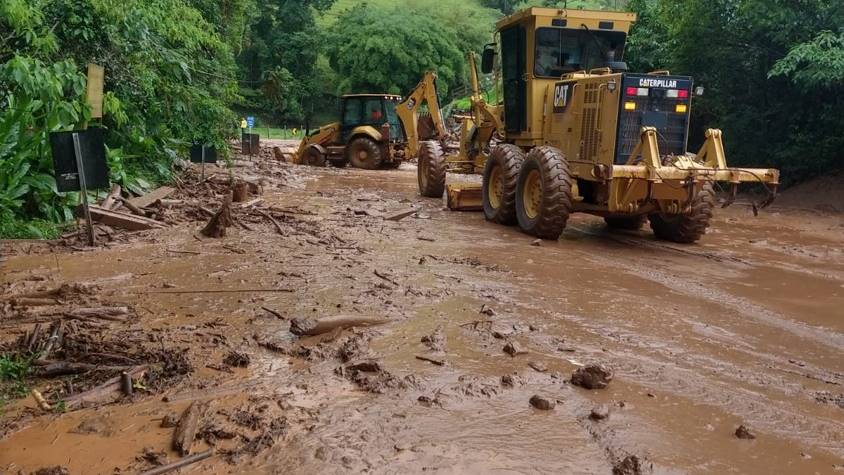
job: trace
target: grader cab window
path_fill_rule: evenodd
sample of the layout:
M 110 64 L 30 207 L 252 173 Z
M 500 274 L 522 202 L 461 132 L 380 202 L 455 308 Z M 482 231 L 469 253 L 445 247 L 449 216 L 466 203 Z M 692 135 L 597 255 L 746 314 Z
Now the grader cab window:
M 564 28 L 539 28 L 536 32 L 534 71 L 535 76 L 557 78 L 564 74 L 582 70 L 604 67 L 608 63 L 622 60 L 624 44 L 626 37 L 624 33 L 616 31 L 595 30 L 583 28 L 578 29 Z

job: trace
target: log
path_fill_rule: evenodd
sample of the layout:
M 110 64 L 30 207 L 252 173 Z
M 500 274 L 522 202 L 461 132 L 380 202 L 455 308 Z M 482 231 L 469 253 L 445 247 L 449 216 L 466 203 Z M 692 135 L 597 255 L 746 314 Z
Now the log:
M 144 195 L 128 200 L 128 202 L 138 208 L 144 208 L 152 204 L 157 200 L 166 198 L 174 192 L 174 188 L 166 186 L 162 186 Z
M 48 339 L 46 344 L 38 359 L 40 361 L 46 360 L 49 356 L 53 349 L 59 346 L 63 336 L 64 330 L 64 324 L 61 320 L 52 324 L 50 337 Z
M 406 208 L 386 214 L 383 218 L 389 221 L 398 221 L 416 213 L 418 211 L 414 208 Z
M 269 214 L 261 210 L 256 210 L 259 214 L 271 221 L 274 226 L 279 234 L 284 235 L 283 229 L 282 228 L 278 222 Z
M 114 398 L 121 394 L 121 376 L 117 376 L 106 381 L 99 386 L 85 392 L 70 396 L 65 399 L 66 407 L 69 409 L 77 408 L 85 404 L 101 402 L 107 398 Z M 146 366 L 137 366 L 126 372 L 134 379 L 141 379 L 146 371 Z
M 290 332 L 298 336 L 314 336 L 329 332 L 338 328 L 342 329 L 354 327 L 365 327 L 383 324 L 388 322 L 388 320 L 380 318 L 350 315 L 339 315 L 335 316 L 317 319 L 305 318 L 295 318 L 291 321 Z
M 89 207 L 91 215 L 94 220 L 107 225 L 134 231 L 137 230 L 143 230 L 167 227 L 164 223 L 148 218 L 118 211 L 108 210 L 98 206 L 92 205 Z
M 232 201 L 239 203 L 244 202 L 248 200 L 249 194 L 248 184 L 245 181 L 239 180 L 235 181 L 232 187 L 233 193 Z
M 163 199 L 155 201 L 154 205 L 167 209 L 182 205 L 184 202 L 183 200 L 175 199 Z
M 145 212 L 132 203 L 128 200 L 121 198 L 121 202 L 134 214 L 140 216 L 146 216 Z
M 40 377 L 52 377 L 73 374 L 79 374 L 97 370 L 106 370 L 123 371 L 131 369 L 131 367 L 123 366 L 108 366 L 85 363 L 79 363 L 63 361 L 43 361 L 44 366 L 40 366 L 36 373 Z
M 112 209 L 116 203 L 117 198 L 119 197 L 121 192 L 121 188 L 119 184 L 114 184 L 106 197 L 100 205 L 103 208 L 108 209 Z
M 133 394 L 133 383 L 132 378 L 130 374 L 125 371 L 121 373 L 121 389 L 125 395 L 130 396 Z
M 127 307 L 86 307 L 84 308 L 77 308 L 64 312 L 63 314 L 68 317 L 83 319 L 99 319 L 113 321 L 124 322 L 128 320 L 130 316 L 130 309 Z
M 202 410 L 202 404 L 194 401 L 190 405 L 183 413 L 177 426 L 173 436 L 173 448 L 183 456 L 189 455 L 194 441 Z
M 263 203 L 264 199 L 262 198 L 255 198 L 255 199 L 245 202 L 240 205 L 240 208 L 243 209 L 258 205 L 259 204 Z
M 213 449 L 207 449 L 209 450 L 185 457 L 172 463 L 164 465 L 141 473 L 141 475 L 162 475 L 210 457 L 213 455 Z
M 43 306 L 58 305 L 58 301 L 56 299 L 42 298 L 35 298 L 24 297 L 20 298 L 13 298 L 11 303 L 16 306 Z
M 31 394 L 40 408 L 45 411 L 49 411 L 52 410 L 52 406 L 50 405 L 39 391 L 35 389 L 31 389 Z
M 419 360 L 429 362 L 438 366 L 442 366 L 446 363 L 442 360 L 436 359 L 424 356 L 416 355 L 415 358 Z
M 226 228 L 234 224 L 231 214 L 231 209 L 232 195 L 230 193 L 226 195 L 220 210 L 215 213 L 204 228 L 201 230 L 201 234 L 207 237 L 218 238 L 226 237 Z

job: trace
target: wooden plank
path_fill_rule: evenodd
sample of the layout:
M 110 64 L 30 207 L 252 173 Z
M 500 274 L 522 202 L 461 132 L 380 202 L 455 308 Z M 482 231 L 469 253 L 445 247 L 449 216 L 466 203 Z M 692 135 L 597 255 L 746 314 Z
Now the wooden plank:
M 410 207 L 411 208 L 406 208 L 386 214 L 384 217 L 385 220 L 394 221 L 398 221 L 416 213 L 417 209 Z
M 166 186 L 162 186 L 145 195 L 127 200 L 132 205 L 138 208 L 143 208 L 148 206 L 160 199 L 164 199 L 174 192 L 174 188 Z
M 90 212 L 93 220 L 110 226 L 117 227 L 129 230 L 143 230 L 157 228 L 163 228 L 167 226 L 164 223 L 148 218 L 111 210 L 107 210 L 95 205 L 90 205 Z
M 97 118 L 101 119 L 103 116 L 103 97 L 104 75 L 104 67 L 92 63 L 88 63 L 87 67 L 86 100 L 90 107 L 91 111 L 91 118 Z

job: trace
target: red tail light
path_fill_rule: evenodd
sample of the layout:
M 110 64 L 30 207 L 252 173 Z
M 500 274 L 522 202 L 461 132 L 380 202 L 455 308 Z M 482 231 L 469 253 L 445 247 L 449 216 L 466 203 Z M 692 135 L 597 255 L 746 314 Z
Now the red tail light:
M 678 90 L 678 98 L 681 99 L 688 99 L 689 95 L 689 91 L 687 90 L 682 89 Z
M 626 95 L 631 96 L 636 96 L 638 92 L 638 88 L 634 87 L 627 87 L 626 90 Z

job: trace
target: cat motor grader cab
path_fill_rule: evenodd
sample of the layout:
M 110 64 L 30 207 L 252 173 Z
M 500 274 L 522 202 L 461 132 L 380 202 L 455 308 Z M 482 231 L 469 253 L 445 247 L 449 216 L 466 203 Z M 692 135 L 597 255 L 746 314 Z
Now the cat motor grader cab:
M 446 133 L 436 91 L 436 74 L 429 70 L 409 95 L 404 99 L 397 95 L 381 94 L 355 94 L 341 96 L 340 121 L 325 125 L 303 138 L 293 158 L 294 163 L 316 166 L 323 166 L 327 163 L 340 167 L 350 164 L 355 167 L 364 169 L 397 168 L 403 160 L 414 158 L 418 153 L 420 139 L 443 138 Z M 420 109 L 423 103 L 427 104 L 429 114 L 420 119 Z
M 447 170 L 464 170 L 468 167 L 484 174 L 480 194 L 486 219 L 503 224 L 518 224 L 524 232 L 545 239 L 558 239 L 571 212 L 585 212 L 603 217 L 610 228 L 639 229 L 647 218 L 657 238 L 686 243 L 697 241 L 708 227 L 714 205 L 713 182 L 728 182 L 731 194 L 724 205 L 732 203 L 741 182 L 761 182 L 769 194 L 762 207 L 773 201 L 779 181 L 779 170 L 733 168 L 727 166 L 720 129 L 707 129 L 704 142 L 697 154 L 686 153 L 693 88 L 692 78 L 661 71 L 644 74 L 628 72 L 622 58 L 627 34 L 636 17 L 631 13 L 529 7 L 496 23 L 498 43 L 486 46 L 482 60 L 483 73 L 491 73 L 497 54 L 503 88 L 503 105 L 493 107 L 473 98 L 474 122 L 464 125 L 459 155 L 446 157 L 434 142 L 421 145 L 419 161 L 419 187 L 423 196 L 442 197 Z M 503 142 L 490 148 L 492 133 L 497 132 Z M 473 89 L 477 86 L 476 71 L 470 61 Z M 473 191 L 464 185 L 460 191 Z

